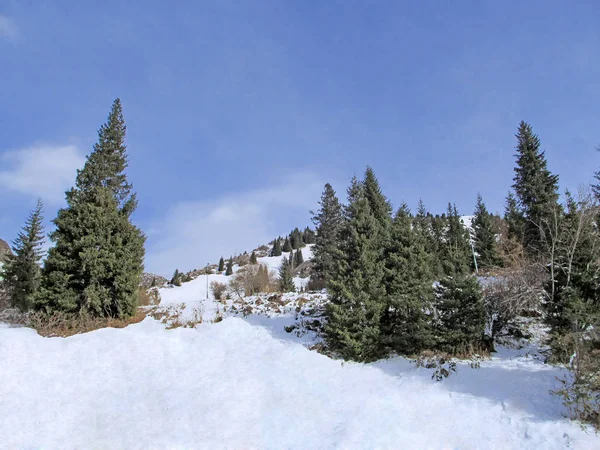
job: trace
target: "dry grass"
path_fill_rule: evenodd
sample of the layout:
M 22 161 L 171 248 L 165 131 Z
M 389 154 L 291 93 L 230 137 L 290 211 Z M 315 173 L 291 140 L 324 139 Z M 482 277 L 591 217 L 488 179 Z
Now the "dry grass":
M 36 330 L 41 336 L 48 337 L 65 337 L 88 332 L 103 328 L 123 328 L 132 324 L 139 323 L 147 316 L 150 311 L 146 308 L 138 308 L 135 315 L 131 317 L 121 319 L 115 318 L 93 317 L 85 313 L 54 313 L 50 315 L 39 312 L 28 314 L 26 325 Z

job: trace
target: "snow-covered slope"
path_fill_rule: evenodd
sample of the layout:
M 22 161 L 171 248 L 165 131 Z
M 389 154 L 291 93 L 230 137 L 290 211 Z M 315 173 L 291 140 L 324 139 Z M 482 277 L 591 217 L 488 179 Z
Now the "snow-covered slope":
M 428 370 L 416 369 L 405 359 L 396 359 L 372 365 L 342 364 L 295 343 L 292 334 L 281 333 L 278 328 L 230 317 L 217 324 L 203 324 L 194 329 L 165 330 L 161 324 L 151 318 L 123 329 L 105 329 L 67 338 L 40 338 L 32 329 L 0 327 L 0 448 L 12 449 L 33 448 L 58 449 L 103 448 L 153 449 L 172 448 L 198 449 L 243 448 L 281 449 L 286 448 L 469 448 L 504 449 L 598 448 L 598 437 L 561 418 L 560 402 L 548 394 L 557 372 L 534 361 L 506 364 L 501 359 L 483 364 L 480 370 L 464 368 L 440 384 L 432 381 Z

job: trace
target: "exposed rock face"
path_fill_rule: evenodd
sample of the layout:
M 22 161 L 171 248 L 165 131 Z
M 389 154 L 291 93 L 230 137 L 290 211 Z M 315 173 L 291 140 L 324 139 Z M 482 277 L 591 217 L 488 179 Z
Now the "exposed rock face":
M 11 248 L 7 242 L 1 239 L 0 240 L 0 263 L 5 261 L 6 259 L 6 255 L 8 254 L 12 254 Z

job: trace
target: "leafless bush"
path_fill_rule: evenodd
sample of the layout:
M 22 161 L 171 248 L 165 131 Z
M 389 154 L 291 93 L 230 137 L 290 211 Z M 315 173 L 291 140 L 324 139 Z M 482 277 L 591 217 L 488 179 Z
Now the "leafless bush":
M 544 285 L 548 278 L 547 270 L 540 264 L 524 264 L 520 267 L 506 270 L 498 274 L 498 276 L 485 281 L 483 289 L 485 309 L 489 328 L 493 337 L 506 325 L 525 312 L 530 311 L 539 311 L 544 294 Z
M 215 299 L 220 301 L 224 299 L 224 294 L 226 293 L 227 289 L 227 285 L 216 281 L 212 281 L 210 284 L 210 289 Z
M 234 276 L 230 283 L 230 288 L 239 296 L 249 296 L 264 292 L 272 292 L 276 290 L 277 283 L 274 274 L 268 270 L 267 266 L 260 264 L 262 265 L 249 265 L 238 271 Z

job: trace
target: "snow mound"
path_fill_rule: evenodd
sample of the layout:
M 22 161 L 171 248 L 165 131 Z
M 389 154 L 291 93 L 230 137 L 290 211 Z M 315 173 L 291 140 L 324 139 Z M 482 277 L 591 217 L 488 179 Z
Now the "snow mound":
M 499 448 L 506 449 L 597 448 L 600 443 L 596 436 L 561 418 L 558 400 L 547 395 L 554 371 L 506 370 L 499 364 L 477 370 L 465 369 L 441 383 L 432 382 L 428 371 L 415 369 L 408 361 L 399 358 L 371 365 L 340 364 L 268 329 L 233 317 L 212 325 L 167 330 L 152 318 L 123 329 L 104 329 L 67 338 L 42 338 L 30 329 L 0 327 L 0 447 L 59 449 L 98 448 L 156 449 L 161 448 L 259 448 L 263 449 L 300 448 Z

